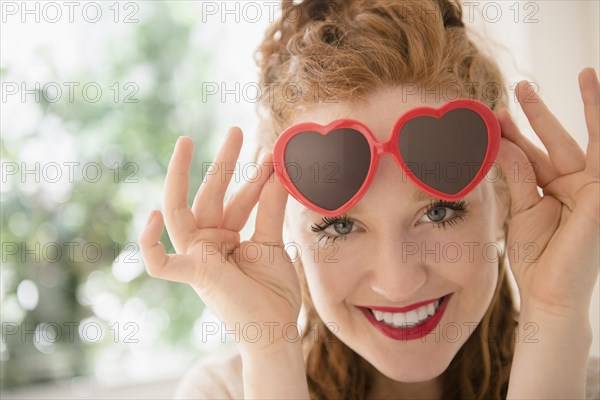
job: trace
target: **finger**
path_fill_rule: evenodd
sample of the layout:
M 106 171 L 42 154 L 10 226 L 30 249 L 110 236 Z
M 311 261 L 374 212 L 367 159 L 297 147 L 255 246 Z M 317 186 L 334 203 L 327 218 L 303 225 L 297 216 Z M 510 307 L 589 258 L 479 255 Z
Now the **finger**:
M 273 171 L 271 159 L 273 154 L 269 153 L 262 158 L 256 176 L 244 184 L 241 189 L 230 198 L 225 207 L 220 227 L 233 231 L 240 231 L 245 225 L 251 213 L 259 199 L 260 194 L 266 182 L 267 182 Z
M 502 137 L 498 155 L 496 161 L 501 167 L 509 188 L 511 201 L 510 210 L 511 217 L 516 215 L 533 207 L 542 199 L 538 192 L 535 176 L 530 179 L 526 178 L 532 176 L 532 170 L 527 168 L 527 157 L 523 151 L 514 143 Z M 514 165 L 518 166 L 515 172 Z
M 164 188 L 164 204 L 165 220 L 168 232 L 174 247 L 177 252 L 184 252 L 187 246 L 187 242 L 192 236 L 196 228 L 193 214 L 188 205 L 189 175 L 193 154 L 193 143 L 191 138 L 182 136 L 177 141 L 174 152 L 169 163 L 166 176 Z
M 227 134 L 224 142 L 217 155 L 213 164 L 214 173 L 207 173 L 195 197 L 192 209 L 195 219 L 196 225 L 199 229 L 217 227 L 220 223 L 223 216 L 223 206 L 225 194 L 233 173 L 242 146 L 243 136 L 239 127 L 232 127 Z
M 560 176 L 559 172 L 556 170 L 547 154 L 522 134 L 520 130 L 511 117 L 509 113 L 506 109 L 501 109 L 498 113 L 498 119 L 501 125 L 502 135 L 517 145 L 526 155 L 531 166 L 535 172 L 539 186 L 543 188 L 550 182 Z
M 585 68 L 579 75 L 579 82 L 584 108 L 585 118 L 589 136 L 586 159 L 587 159 L 587 167 L 590 172 L 596 176 L 599 176 L 600 162 L 600 95 L 600 84 L 594 68 Z
M 262 190 L 260 195 L 254 233 L 251 240 L 261 243 L 271 243 L 275 242 L 283 246 L 282 235 L 286 204 L 288 196 L 288 192 L 284 188 L 274 173 L 269 176 L 268 181 Z
M 533 129 L 547 149 L 552 163 L 558 172 L 562 175 L 573 173 L 585 169 L 586 164 L 585 155 L 583 151 L 576 141 L 565 129 L 554 115 L 547 107 L 539 96 L 535 92 L 535 87 L 525 80 L 519 82 L 516 89 L 519 102 Z
M 180 255 L 167 255 L 163 246 L 159 240 L 164 227 L 162 215 L 157 211 L 153 211 L 150 215 L 146 226 L 139 240 L 141 253 L 145 263 L 146 269 L 149 275 L 154 277 L 177 282 L 190 283 L 193 278 L 194 273 L 193 268 L 194 263 L 190 260 L 188 256 Z

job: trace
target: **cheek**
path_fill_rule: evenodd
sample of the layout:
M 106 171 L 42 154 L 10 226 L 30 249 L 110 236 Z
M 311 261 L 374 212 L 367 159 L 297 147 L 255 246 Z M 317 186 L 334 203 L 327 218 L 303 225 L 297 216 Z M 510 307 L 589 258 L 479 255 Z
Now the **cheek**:
M 348 257 L 341 251 L 339 247 L 332 246 L 331 248 L 323 249 L 315 244 L 312 251 L 302 256 L 302 262 L 306 279 L 315 303 L 339 304 L 349 297 L 359 286 L 363 272 L 361 266 L 365 264 L 361 262 L 360 257 Z
M 444 264 L 444 271 L 438 269 L 445 279 L 453 284 L 457 291 L 454 301 L 454 310 L 447 314 L 458 321 L 460 327 L 465 322 L 479 323 L 490 304 L 497 284 L 499 260 L 497 248 L 495 243 L 486 244 L 479 241 L 471 241 L 468 246 L 461 247 L 462 255 L 460 261 Z
M 473 326 L 481 323 L 483 317 L 491 304 L 497 283 L 498 279 L 498 264 L 489 264 L 482 264 L 482 269 L 479 271 L 473 271 L 471 275 L 469 285 L 464 287 L 457 299 L 458 312 L 454 314 L 460 327 Z
M 498 273 L 498 255 L 494 246 L 488 253 L 494 253 L 494 257 L 486 257 L 485 254 L 487 252 L 480 247 L 469 248 L 471 254 L 462 258 L 468 258 L 458 263 L 450 264 L 455 266 L 446 276 L 457 284 L 466 291 L 473 292 L 482 294 L 494 288 Z
M 438 241 L 434 243 L 423 245 L 424 249 L 433 249 L 435 243 L 435 252 L 436 258 L 435 263 L 440 263 L 451 266 L 454 265 L 458 268 L 466 268 L 470 265 L 476 266 L 476 268 L 481 269 L 477 266 L 492 265 L 497 265 L 503 251 L 503 245 L 493 240 L 487 240 L 485 232 L 480 232 L 476 235 L 465 235 L 455 240 Z M 433 258 L 423 258 L 423 260 L 427 260 L 427 264 L 434 262 Z M 428 256 L 427 251 L 422 250 L 424 257 Z

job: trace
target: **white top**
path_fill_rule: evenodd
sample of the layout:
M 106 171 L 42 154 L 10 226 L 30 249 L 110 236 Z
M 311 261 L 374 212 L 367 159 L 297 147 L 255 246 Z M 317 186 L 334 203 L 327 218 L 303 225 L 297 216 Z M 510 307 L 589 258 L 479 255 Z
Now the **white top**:
M 221 352 L 207 356 L 196 362 L 179 383 L 174 398 L 179 399 L 243 399 L 242 361 L 238 349 L 234 347 L 225 352 Z M 586 392 L 586 399 L 600 400 L 600 358 L 591 356 L 588 361 Z

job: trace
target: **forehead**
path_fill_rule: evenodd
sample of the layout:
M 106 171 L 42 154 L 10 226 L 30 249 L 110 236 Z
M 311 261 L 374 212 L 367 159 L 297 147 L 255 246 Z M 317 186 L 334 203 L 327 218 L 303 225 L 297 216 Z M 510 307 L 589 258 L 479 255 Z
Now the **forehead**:
M 437 108 L 441 106 L 447 102 L 444 97 L 432 92 L 423 92 L 411 85 L 381 88 L 374 91 L 363 102 L 349 102 L 341 101 L 337 102 L 319 103 L 309 107 L 304 111 L 293 116 L 290 125 L 302 122 L 312 122 L 325 125 L 334 120 L 343 118 L 356 119 L 367 125 L 379 141 L 387 139 L 394 124 L 399 117 L 410 109 L 423 106 Z

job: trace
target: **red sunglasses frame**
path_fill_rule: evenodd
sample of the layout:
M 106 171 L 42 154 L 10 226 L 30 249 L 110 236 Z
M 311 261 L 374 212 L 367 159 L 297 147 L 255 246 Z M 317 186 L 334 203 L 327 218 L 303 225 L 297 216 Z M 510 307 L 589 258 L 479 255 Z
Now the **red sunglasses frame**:
M 439 108 L 423 107 L 414 108 L 401 115 L 394 124 L 387 140 L 379 142 L 369 128 L 359 121 L 352 119 L 341 119 L 335 120 L 326 125 L 321 125 L 311 122 L 302 122 L 291 126 L 284 130 L 275 143 L 273 153 L 273 159 L 275 172 L 285 189 L 302 204 L 308 208 L 320 214 L 331 217 L 345 213 L 357 203 L 367 191 L 376 173 L 380 157 L 386 154 L 391 154 L 407 177 L 420 189 L 435 197 L 448 201 L 452 201 L 462 198 L 480 183 L 490 169 L 498 154 L 501 134 L 500 125 L 494 112 L 482 102 L 470 99 L 458 99 L 450 101 Z M 488 137 L 486 153 L 480 169 L 475 175 L 469 184 L 456 194 L 452 195 L 441 192 L 428 186 L 414 176 L 403 160 L 398 144 L 398 139 L 404 125 L 413 118 L 424 116 L 431 116 L 439 118 L 449 111 L 461 108 L 475 111 L 482 119 L 486 125 Z M 324 209 L 305 198 L 295 186 L 286 169 L 284 157 L 287 144 L 297 134 L 308 131 L 315 132 L 325 135 L 339 128 L 349 128 L 357 131 L 364 135 L 368 142 L 371 154 L 371 159 L 367 175 L 360 188 L 350 200 L 335 210 Z

